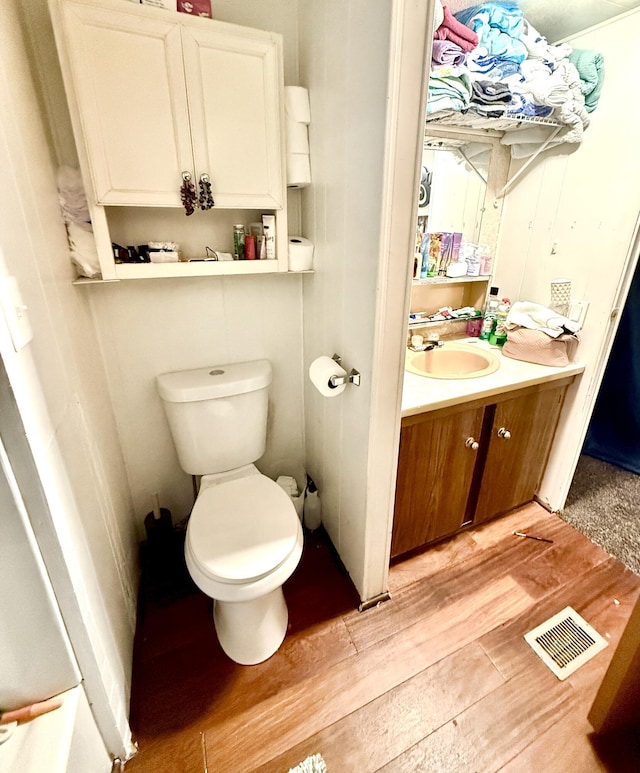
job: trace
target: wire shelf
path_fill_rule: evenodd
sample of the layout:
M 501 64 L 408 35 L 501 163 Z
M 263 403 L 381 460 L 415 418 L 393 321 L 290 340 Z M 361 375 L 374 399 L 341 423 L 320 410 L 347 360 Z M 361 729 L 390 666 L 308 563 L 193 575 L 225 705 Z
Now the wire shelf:
M 496 118 L 488 118 L 477 113 L 472 108 L 465 112 L 450 110 L 439 111 L 426 116 L 426 124 L 453 126 L 461 128 L 482 129 L 497 131 L 506 131 L 525 125 L 543 125 L 551 128 L 562 126 L 559 122 L 551 118 L 519 115 L 507 115 Z

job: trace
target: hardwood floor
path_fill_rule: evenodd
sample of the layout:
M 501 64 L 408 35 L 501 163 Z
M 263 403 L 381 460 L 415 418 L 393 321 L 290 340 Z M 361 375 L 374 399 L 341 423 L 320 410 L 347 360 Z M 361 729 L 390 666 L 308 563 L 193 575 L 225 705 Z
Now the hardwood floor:
M 302 562 L 285 587 L 291 626 L 282 648 L 266 662 L 249 668 L 234 664 L 220 651 L 213 626 L 210 600 L 197 592 L 167 604 L 142 601 L 134 664 L 131 720 L 140 751 L 125 769 L 137 773 L 230 773 L 252 771 L 284 773 L 311 754 L 321 753 L 330 773 L 494 771 L 579 772 L 640 770 L 640 747 L 637 734 L 622 734 L 614 740 L 592 738 L 586 715 L 640 590 L 640 578 L 559 518 L 532 504 L 393 566 L 390 577 L 391 600 L 363 613 L 357 612 L 358 596 L 321 534 L 307 535 Z M 569 604 L 609 641 L 609 646 L 565 681 L 559 681 L 525 643 L 524 634 Z M 514 530 L 551 538 L 552 544 L 513 536 Z

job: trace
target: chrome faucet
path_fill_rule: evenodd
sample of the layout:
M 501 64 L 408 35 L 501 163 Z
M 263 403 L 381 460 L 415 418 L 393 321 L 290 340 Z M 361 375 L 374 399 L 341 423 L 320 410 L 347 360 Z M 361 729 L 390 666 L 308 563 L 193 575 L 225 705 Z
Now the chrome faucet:
M 428 351 L 443 346 L 443 342 L 439 340 L 424 340 L 421 344 L 415 345 L 412 343 L 407 347 L 413 351 Z

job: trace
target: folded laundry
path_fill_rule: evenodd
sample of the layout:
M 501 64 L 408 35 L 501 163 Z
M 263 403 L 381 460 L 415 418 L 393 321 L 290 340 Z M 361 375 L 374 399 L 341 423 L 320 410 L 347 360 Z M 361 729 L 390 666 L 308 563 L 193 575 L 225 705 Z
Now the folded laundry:
M 508 114 L 516 116 L 521 115 L 531 117 L 549 117 L 553 110 L 553 107 L 535 104 L 531 99 L 531 95 L 520 93 L 512 93 L 512 100 L 507 109 Z
M 524 18 L 523 30 L 520 38 L 527 50 L 527 58 L 542 60 L 552 63 L 568 57 L 572 50 L 570 44 L 550 45 L 547 40 Z
M 585 102 L 585 109 L 589 112 L 595 110 L 599 100 L 604 78 L 604 57 L 598 52 L 586 49 L 575 49 L 568 57 L 569 61 L 573 63 L 577 70 L 581 81 L 581 90 L 584 96 Z
M 563 105 L 570 96 L 570 88 L 559 71 L 552 72 L 547 65 L 539 60 L 527 60 L 521 64 L 521 75 L 508 77 L 506 81 L 513 92 L 525 94 L 530 101 L 536 104 L 557 107 Z
M 434 39 L 432 45 L 432 63 L 435 65 L 441 64 L 460 65 L 464 63 L 465 59 L 465 53 L 461 47 L 449 40 Z
M 467 71 L 463 68 L 443 66 L 433 68 L 430 75 L 428 90 L 427 114 L 443 110 L 464 110 L 468 107 L 471 96 L 471 84 Z
M 434 39 L 445 40 L 449 40 L 460 46 L 465 51 L 472 51 L 478 44 L 478 36 L 473 30 L 458 21 L 450 11 L 447 6 L 443 6 L 444 19 L 442 23 L 434 33 Z
M 472 78 L 476 76 L 490 78 L 494 80 L 502 80 L 507 77 L 516 74 L 520 72 L 520 68 L 517 62 L 499 57 L 488 53 L 485 47 L 480 47 L 467 54 L 465 63 L 470 72 Z
M 523 62 L 527 55 L 527 49 L 520 39 L 524 24 L 524 16 L 522 11 L 515 2 L 507 1 L 498 3 L 487 3 L 470 7 L 455 14 L 457 20 L 477 33 L 479 45 L 485 46 L 489 53 L 518 62 Z
M 510 104 L 512 97 L 511 92 L 506 84 L 489 80 L 472 80 L 472 102 L 489 105 L 494 105 L 498 103 Z

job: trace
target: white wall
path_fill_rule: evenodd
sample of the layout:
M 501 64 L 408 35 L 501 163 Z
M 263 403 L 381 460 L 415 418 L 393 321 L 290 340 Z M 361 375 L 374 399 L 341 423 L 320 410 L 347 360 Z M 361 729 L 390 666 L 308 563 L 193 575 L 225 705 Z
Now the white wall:
M 92 647 L 91 655 L 101 666 L 102 687 L 109 697 L 110 720 L 120 740 L 119 754 L 128 748 L 130 733 L 127 722 L 137 583 L 135 542 L 131 516 L 131 502 L 90 308 L 86 298 L 73 285 L 65 231 L 59 213 L 53 168 L 21 30 L 18 2 L 5 3 L 0 19 L 2 46 L 0 50 L 0 159 L 4 182 L 0 190 L 0 245 L 4 254 L 0 274 L 16 276 L 28 308 L 35 337 L 30 345 L 16 353 L 3 332 L 1 351 L 16 397 L 70 574 L 74 580 L 76 597 Z
M 318 485 L 322 500 L 324 524 L 363 599 L 383 589 L 367 582 L 367 469 L 372 371 L 385 148 L 386 105 L 391 4 L 383 4 L 372 11 L 371 4 L 362 0 L 346 3 L 335 0 L 314 0 L 300 4 L 300 84 L 310 90 L 311 111 L 310 140 L 313 185 L 303 193 L 303 235 L 314 241 L 316 275 L 304 280 L 305 370 L 318 355 L 340 353 L 347 369 L 355 368 L 362 373 L 362 387 L 349 386 L 339 398 L 323 399 L 305 378 L 305 411 L 308 470 Z
M 637 45 L 640 34 L 640 12 L 636 11 L 574 38 L 569 42 L 576 48 L 594 49 L 604 54 L 606 75 L 600 103 L 593 113 L 582 144 L 574 154 L 549 156 L 528 172 L 506 197 L 496 280 L 503 295 L 550 304 L 549 282 L 552 278 L 567 277 L 572 280 L 573 298 L 589 300 L 590 305 L 577 356 L 588 364 L 578 386 L 572 390 L 541 490 L 541 497 L 554 509 L 560 509 L 564 504 L 599 386 L 605 359 L 609 352 L 617 319 L 611 320 L 611 311 L 617 305 L 624 270 L 640 210 L 640 156 L 637 151 L 636 130 L 640 117 L 640 104 L 632 92 L 633 75 L 640 66 L 640 51 Z

